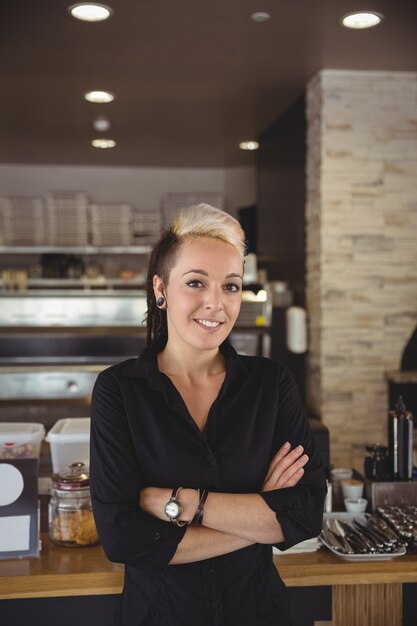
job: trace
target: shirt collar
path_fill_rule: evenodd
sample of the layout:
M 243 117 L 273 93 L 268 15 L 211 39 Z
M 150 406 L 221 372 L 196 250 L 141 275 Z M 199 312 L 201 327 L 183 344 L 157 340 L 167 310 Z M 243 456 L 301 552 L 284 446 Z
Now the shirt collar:
M 160 387 L 161 383 L 161 378 L 157 360 L 157 354 L 165 347 L 166 341 L 156 342 L 145 348 L 138 357 L 125 363 L 121 373 L 125 377 L 135 377 L 147 379 L 154 387 Z M 241 374 L 249 375 L 249 372 L 241 357 L 227 339 L 218 347 L 225 359 L 227 377 L 231 376 L 236 372 L 240 371 Z

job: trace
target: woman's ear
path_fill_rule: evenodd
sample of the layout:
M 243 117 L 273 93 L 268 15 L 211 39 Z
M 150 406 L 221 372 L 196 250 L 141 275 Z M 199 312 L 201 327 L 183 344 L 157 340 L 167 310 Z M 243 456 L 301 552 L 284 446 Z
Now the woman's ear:
M 157 299 L 162 296 L 165 297 L 164 287 L 162 279 L 157 275 L 155 274 L 153 277 L 153 287 L 155 298 L 156 299 Z

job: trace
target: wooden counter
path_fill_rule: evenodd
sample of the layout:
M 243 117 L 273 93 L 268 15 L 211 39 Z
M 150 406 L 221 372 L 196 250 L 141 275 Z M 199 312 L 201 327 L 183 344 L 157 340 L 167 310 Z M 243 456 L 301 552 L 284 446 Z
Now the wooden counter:
M 370 561 L 352 562 L 346 561 L 321 548 L 317 553 L 274 555 L 274 561 L 286 585 L 290 587 L 331 586 L 333 590 L 333 620 L 335 624 L 342 624 L 340 617 L 343 613 L 343 625 L 355 624 L 354 617 L 352 622 L 348 620 L 349 609 L 359 611 L 365 603 L 374 624 L 394 626 L 402 623 L 401 583 L 417 583 L 417 554 L 409 554 L 386 561 Z M 0 560 L 0 599 L 7 599 L 120 594 L 123 583 L 123 565 L 111 563 L 106 558 L 101 546 L 71 549 L 58 547 L 50 542 L 46 533 L 42 533 L 42 550 L 39 558 Z M 383 611 L 383 617 L 376 618 L 372 613 L 373 599 L 378 606 L 375 610 Z M 361 625 L 372 624 L 361 619 Z
M 124 565 L 112 563 L 106 558 L 101 545 L 82 548 L 65 548 L 54 545 L 49 539 L 47 533 L 41 533 L 42 549 L 39 558 L 32 558 L 0 560 L 0 599 L 7 599 L 72 596 L 114 594 L 121 593 L 123 582 Z

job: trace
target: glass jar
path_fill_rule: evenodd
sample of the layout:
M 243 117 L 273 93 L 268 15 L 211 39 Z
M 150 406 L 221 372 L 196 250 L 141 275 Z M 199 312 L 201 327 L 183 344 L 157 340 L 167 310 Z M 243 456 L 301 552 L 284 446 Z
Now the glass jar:
M 52 485 L 50 491 L 51 496 L 48 509 L 49 537 L 51 541 L 60 546 L 73 547 L 80 547 L 94 545 L 100 542 L 95 524 L 91 503 L 89 485 L 89 476 L 83 463 L 73 463 L 68 469 L 52 476 Z

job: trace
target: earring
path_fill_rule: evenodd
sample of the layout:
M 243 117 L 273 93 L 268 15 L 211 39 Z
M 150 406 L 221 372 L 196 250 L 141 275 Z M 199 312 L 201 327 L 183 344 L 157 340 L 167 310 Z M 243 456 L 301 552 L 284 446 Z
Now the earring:
M 162 296 L 161 296 L 157 298 L 156 303 L 157 307 L 161 309 L 165 303 L 165 298 Z

